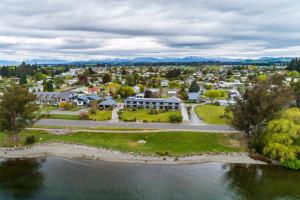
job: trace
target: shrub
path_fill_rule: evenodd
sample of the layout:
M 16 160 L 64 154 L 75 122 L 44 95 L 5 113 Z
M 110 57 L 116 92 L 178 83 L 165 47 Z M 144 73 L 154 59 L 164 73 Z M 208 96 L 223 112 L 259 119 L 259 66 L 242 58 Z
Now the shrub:
M 71 110 L 74 106 L 74 104 L 69 102 L 60 102 L 59 104 L 59 108 L 66 110 Z
M 91 108 L 89 112 L 91 114 L 96 114 L 97 109 Z
M 293 169 L 296 170 L 300 170 L 300 160 L 289 160 L 282 162 L 281 165 L 287 168 Z
M 88 119 L 88 113 L 86 112 L 81 112 L 79 113 L 80 119 L 84 120 Z
M 175 123 L 176 123 L 182 122 L 182 116 L 174 114 L 170 115 L 169 118 L 170 122 Z
M 25 138 L 25 144 L 28 145 L 34 144 L 36 140 L 35 141 L 35 137 L 36 136 L 32 135 Z

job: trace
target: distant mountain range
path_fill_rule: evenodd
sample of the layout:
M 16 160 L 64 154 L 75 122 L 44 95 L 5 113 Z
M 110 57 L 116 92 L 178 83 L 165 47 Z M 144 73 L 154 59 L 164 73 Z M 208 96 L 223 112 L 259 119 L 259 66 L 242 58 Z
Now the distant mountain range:
M 165 58 L 143 57 L 138 57 L 131 59 L 123 59 L 119 58 L 105 59 L 99 60 L 73 61 L 54 59 L 40 59 L 28 60 L 24 62 L 31 64 L 51 65 L 66 64 L 82 65 L 83 64 L 111 64 L 120 65 L 146 63 L 144 64 L 171 63 L 203 63 L 212 62 L 239 64 L 260 64 L 285 63 L 290 61 L 293 57 L 264 57 L 257 59 L 243 59 L 221 58 L 212 58 L 202 57 L 191 56 L 187 57 L 181 57 L 183 58 L 175 57 Z M 4 60 L 0 60 L 0 65 L 17 65 L 21 62 Z

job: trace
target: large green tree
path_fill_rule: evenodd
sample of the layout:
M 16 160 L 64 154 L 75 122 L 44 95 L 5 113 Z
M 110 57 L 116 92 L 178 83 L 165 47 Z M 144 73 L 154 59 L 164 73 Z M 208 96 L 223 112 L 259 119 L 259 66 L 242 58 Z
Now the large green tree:
M 244 95 L 242 99 L 237 101 L 237 105 L 236 103 L 231 109 L 232 113 L 231 125 L 239 130 L 246 132 L 249 137 L 250 133 L 257 134 L 261 133 L 261 132 L 269 121 L 273 119 L 275 113 L 290 105 L 294 99 L 294 93 L 291 87 L 281 84 L 281 77 L 276 75 L 276 77 L 271 77 L 264 81 L 260 81 L 256 84 L 250 89 L 246 90 Z M 280 85 L 274 85 L 274 83 L 278 83 Z
M 199 92 L 200 88 L 196 80 L 192 81 L 192 82 L 189 88 L 189 92 Z
M 300 58 L 295 58 L 291 60 L 286 69 L 292 71 L 296 70 L 296 71 L 300 72 Z
M 214 102 L 215 99 L 226 98 L 227 96 L 227 95 L 226 91 L 222 90 L 209 90 L 205 92 L 204 95 L 204 96 L 208 97 L 211 101 L 211 103 L 215 103 Z
M 27 126 L 31 125 L 34 121 L 35 117 L 34 112 L 38 110 L 38 106 L 35 103 L 37 97 L 33 94 L 29 93 L 27 89 L 21 86 L 17 85 L 12 85 L 4 91 L 3 95 L 0 99 L 0 130 L 14 135 L 14 141 L 17 142 L 18 140 L 18 133 Z

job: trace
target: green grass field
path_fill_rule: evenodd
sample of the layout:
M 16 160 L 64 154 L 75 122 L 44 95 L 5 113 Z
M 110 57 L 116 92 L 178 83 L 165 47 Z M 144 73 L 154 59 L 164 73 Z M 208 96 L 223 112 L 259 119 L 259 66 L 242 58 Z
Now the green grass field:
M 20 133 L 20 145 L 25 145 L 25 138 L 29 136 L 34 135 L 37 141 L 42 143 L 47 142 L 63 142 L 81 144 L 97 147 L 101 147 L 111 149 L 127 152 L 135 152 L 148 155 L 152 154 L 165 155 L 183 155 L 210 152 L 240 152 L 245 150 L 245 147 L 239 142 L 243 136 L 238 134 L 205 133 L 189 132 L 165 132 L 143 133 L 95 133 L 81 132 L 69 135 L 53 135 L 43 131 L 26 130 Z M 17 145 L 12 142 L 12 137 L 10 137 L 6 134 L 0 132 L 0 146 L 12 146 Z M 138 140 L 145 140 L 147 144 L 137 144 Z
M 195 108 L 196 115 L 197 114 L 205 123 L 212 124 L 226 124 L 226 120 L 223 118 L 222 117 L 224 114 L 225 107 L 221 106 L 209 105 L 200 105 Z
M 134 110 L 126 110 L 122 112 L 121 111 L 120 118 L 123 121 L 135 121 L 136 118 L 136 121 L 151 122 L 161 122 L 165 123 L 170 122 L 169 116 L 174 115 L 181 116 L 181 112 L 179 111 L 173 111 L 163 112 L 156 114 L 150 114 L 150 110 L 138 109 Z
M 89 120 L 102 121 L 112 120 L 111 119 L 112 115 L 112 111 L 110 110 L 97 110 L 95 114 L 89 114 Z
M 80 120 L 80 116 L 78 115 L 74 115 L 58 114 L 50 114 L 48 115 L 43 115 L 42 118 L 49 119 L 57 119 L 72 120 Z

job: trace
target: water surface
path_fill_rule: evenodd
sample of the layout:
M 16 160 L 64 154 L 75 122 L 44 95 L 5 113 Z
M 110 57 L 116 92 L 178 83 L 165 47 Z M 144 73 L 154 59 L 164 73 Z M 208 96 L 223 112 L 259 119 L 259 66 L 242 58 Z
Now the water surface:
M 43 159 L 2 160 L 0 164 L 0 199 L 7 200 L 21 199 L 38 200 L 80 200 L 84 199 L 91 200 L 124 200 L 180 200 L 197 200 L 201 199 L 206 200 L 225 200 L 234 199 L 265 200 L 274 199 L 278 200 L 285 199 L 300 199 L 300 172 L 285 169 L 280 167 L 270 166 L 213 163 L 186 165 L 154 165 L 126 164 L 84 160 L 56 158 L 45 158 Z

